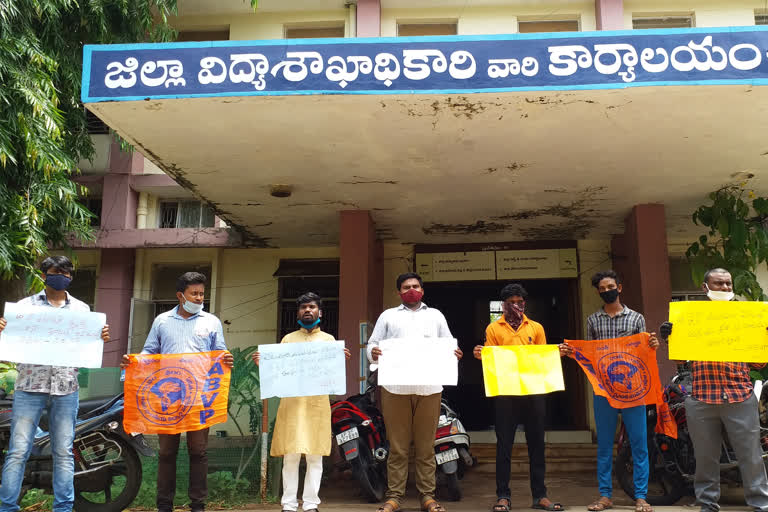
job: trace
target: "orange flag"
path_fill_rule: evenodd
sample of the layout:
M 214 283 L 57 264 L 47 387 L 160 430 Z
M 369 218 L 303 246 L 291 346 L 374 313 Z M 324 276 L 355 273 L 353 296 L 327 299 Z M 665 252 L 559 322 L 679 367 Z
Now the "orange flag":
M 595 341 L 565 340 L 574 350 L 572 357 L 576 360 L 585 372 L 596 394 L 605 397 L 613 407 L 618 409 L 655 404 L 657 411 L 657 422 L 655 431 L 677 439 L 677 426 L 663 397 L 663 390 L 659 378 L 656 351 L 649 346 L 649 333 L 640 333 L 633 336 Z
M 230 378 L 230 368 L 220 362 L 226 351 L 212 351 L 201 353 L 167 354 L 157 355 L 130 355 L 130 364 L 127 368 L 124 386 L 124 430 L 130 433 L 169 434 L 201 430 L 226 421 Z

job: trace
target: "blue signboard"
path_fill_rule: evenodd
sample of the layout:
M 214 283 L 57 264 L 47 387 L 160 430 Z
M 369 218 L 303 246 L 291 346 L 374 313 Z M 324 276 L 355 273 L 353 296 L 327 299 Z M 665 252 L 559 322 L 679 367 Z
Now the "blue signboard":
M 124 101 L 160 98 L 255 95 L 453 93 L 617 88 L 658 85 L 720 84 L 768 84 L 768 26 L 628 31 L 403 38 L 369 38 L 202 42 L 186 43 L 85 46 L 82 102 Z

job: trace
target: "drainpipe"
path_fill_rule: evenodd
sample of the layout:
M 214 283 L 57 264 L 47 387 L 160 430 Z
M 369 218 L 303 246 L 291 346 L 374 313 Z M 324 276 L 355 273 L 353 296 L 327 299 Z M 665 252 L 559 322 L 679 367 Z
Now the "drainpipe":
M 349 2 L 344 5 L 347 9 L 347 19 L 346 24 L 345 37 L 357 37 L 356 15 L 357 7 L 356 3 Z

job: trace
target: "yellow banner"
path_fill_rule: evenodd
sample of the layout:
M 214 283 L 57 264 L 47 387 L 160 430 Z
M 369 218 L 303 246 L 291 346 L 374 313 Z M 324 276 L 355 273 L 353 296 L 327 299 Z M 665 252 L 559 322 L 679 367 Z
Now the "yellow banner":
M 525 395 L 544 394 L 565 389 L 558 345 L 548 345 L 500 346 L 485 346 L 482 350 L 482 359 L 485 388 L 487 396 L 511 395 Z
M 675 360 L 717 361 L 736 362 L 752 362 L 757 363 L 768 362 L 768 303 L 763 302 L 717 301 L 683 301 L 670 303 L 669 321 L 673 323 L 673 329 L 669 341 L 669 358 Z

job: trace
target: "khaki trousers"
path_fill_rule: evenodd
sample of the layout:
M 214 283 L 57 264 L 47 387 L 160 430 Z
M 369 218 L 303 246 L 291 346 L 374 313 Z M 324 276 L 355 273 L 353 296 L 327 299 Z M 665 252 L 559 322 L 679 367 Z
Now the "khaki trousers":
M 400 395 L 391 393 L 382 388 L 381 393 L 382 408 L 390 450 L 387 463 L 388 479 L 387 499 L 392 499 L 401 503 L 405 496 L 411 442 L 413 442 L 415 451 L 415 479 L 422 503 L 427 499 L 434 498 L 436 464 L 434 450 L 434 440 L 440 413 L 441 393 L 424 396 L 418 395 Z

